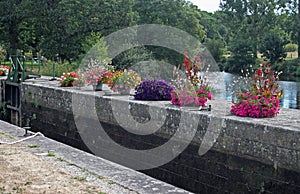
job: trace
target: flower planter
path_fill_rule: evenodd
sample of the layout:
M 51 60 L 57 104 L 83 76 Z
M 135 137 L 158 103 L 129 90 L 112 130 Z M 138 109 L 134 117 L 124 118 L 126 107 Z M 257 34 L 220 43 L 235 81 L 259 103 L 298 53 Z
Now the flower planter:
M 9 66 L 1 65 L 0 68 L 0 76 L 6 76 L 8 74 L 10 66 L 9 68 Z
M 175 88 L 172 86 L 167 82 L 163 80 L 146 80 L 141 83 L 135 88 L 136 92 L 135 91 L 134 98 L 137 100 L 143 100 L 158 101 L 162 101 L 171 100 L 171 90 L 172 92 Z
M 267 98 L 266 97 L 256 96 L 252 96 L 247 99 L 249 100 L 244 100 L 240 102 L 233 105 L 231 111 L 232 114 L 243 117 L 260 118 L 270 118 L 274 117 L 279 113 L 280 107 L 280 100 L 275 96 L 271 96 Z
M 197 91 L 183 90 L 175 90 L 171 92 L 171 98 L 172 96 L 171 102 L 172 104 L 183 107 L 206 107 L 206 105 L 207 101 L 212 99 L 212 95 L 208 89 L 208 91 L 200 90 L 196 92 Z
M 208 100 L 212 100 L 212 96 L 211 89 L 209 85 L 199 74 L 203 64 L 200 57 L 201 53 L 195 57 L 193 61 L 189 59 L 187 51 L 184 54 L 184 64 L 181 65 L 184 70 L 185 68 L 185 78 L 181 78 L 180 69 L 180 65 L 178 68 L 174 68 L 174 74 L 176 79 L 175 82 L 175 89 L 171 93 L 171 103 L 180 107 L 194 108 L 192 109 L 198 108 L 198 110 L 211 110 L 211 106 L 207 106 L 206 104 Z
M 111 88 L 113 92 L 117 92 L 122 95 L 129 95 L 132 88 L 133 90 L 137 84 L 138 85 L 141 81 L 141 78 L 137 73 L 132 70 L 125 70 L 122 72 L 116 72 L 113 77 L 109 85 L 111 85 Z
M 253 77 L 252 75 L 251 87 L 248 91 L 244 92 L 237 92 L 237 99 L 235 103 L 233 100 L 233 104 L 230 112 L 236 116 L 258 118 L 269 118 L 274 117 L 279 114 L 280 106 L 280 99 L 283 95 L 283 90 L 280 91 L 278 83 L 276 83 L 279 79 L 280 72 L 279 74 L 271 70 L 271 65 L 265 62 L 261 63 L 259 68 L 255 71 Z
M 99 83 L 95 86 L 93 86 L 93 90 L 96 91 L 102 91 L 103 89 L 103 84 L 101 83 Z
M 80 75 L 74 72 L 65 72 L 61 78 L 60 85 L 62 87 L 70 87 L 77 86 L 81 84 L 80 77 Z
M 119 91 L 118 93 L 121 95 L 130 95 L 130 90 L 125 90 L 127 91 Z

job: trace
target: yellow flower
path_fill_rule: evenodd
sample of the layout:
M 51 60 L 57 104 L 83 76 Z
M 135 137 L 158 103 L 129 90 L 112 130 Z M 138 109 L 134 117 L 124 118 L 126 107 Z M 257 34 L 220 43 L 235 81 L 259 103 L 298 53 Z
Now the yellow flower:
M 280 92 L 276 92 L 276 98 L 278 99 L 284 96 L 283 92 L 282 91 Z
M 266 96 L 270 96 L 271 93 L 272 92 L 268 90 L 268 91 L 263 92 L 262 96 L 265 97 Z

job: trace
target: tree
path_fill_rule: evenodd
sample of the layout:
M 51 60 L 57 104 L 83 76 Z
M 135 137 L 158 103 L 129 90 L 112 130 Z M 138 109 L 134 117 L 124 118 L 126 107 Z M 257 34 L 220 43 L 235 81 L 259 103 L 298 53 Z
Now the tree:
M 300 45 L 300 0 L 275 0 L 278 5 L 278 11 L 280 11 L 280 19 L 279 21 L 281 25 L 290 37 L 291 41 Z M 300 47 L 298 47 L 298 53 L 300 53 Z M 300 55 L 298 55 L 298 59 L 300 59 Z
M 21 28 L 22 24 L 27 21 L 26 20 L 29 16 L 24 13 L 23 9 L 26 9 L 31 2 L 30 0 L 23 1 L 21 0 L 4 0 L 0 1 L 0 37 L 5 46 L 7 51 L 11 54 L 16 54 L 19 47 L 19 35 L 22 29 Z
M 286 53 L 284 47 L 286 45 L 287 41 L 281 38 L 278 34 L 274 33 L 271 33 L 267 35 L 266 36 L 263 40 L 259 50 L 267 59 L 269 59 L 271 64 L 273 64 L 281 60 L 286 57 Z
M 267 34 L 269 30 L 271 30 L 276 26 L 274 21 L 276 4 L 275 4 L 274 0 L 221 0 L 221 6 L 222 10 L 226 15 L 223 21 L 229 24 L 229 28 L 231 32 L 231 37 L 230 41 L 234 39 L 240 33 L 244 34 L 248 37 L 249 41 L 248 42 L 251 46 L 251 50 L 255 58 L 257 57 L 257 53 L 259 45 L 263 37 Z M 229 21 L 231 22 L 226 22 L 226 20 Z
M 251 40 L 247 39 L 246 35 L 240 34 L 230 43 L 230 47 L 229 50 L 231 51 L 231 55 L 228 59 L 225 66 L 225 70 L 229 72 L 236 73 L 240 73 L 242 69 L 246 69 L 251 65 L 255 64 L 256 60 L 251 51 L 252 47 L 251 46 Z
M 99 32 L 104 36 L 116 30 L 132 25 L 133 23 L 134 14 L 132 10 L 133 0 L 116 0 L 112 1 L 108 0 L 41 0 L 37 1 L 29 0 L 4 0 L 0 2 L 0 40 L 12 54 L 16 53 L 17 49 L 26 51 L 31 50 L 36 51 L 43 50 L 47 56 L 51 58 L 58 57 L 64 60 L 76 60 L 80 54 L 86 52 L 82 48 L 82 44 L 87 36 L 94 32 Z
M 201 17 L 201 13 L 196 7 L 184 0 L 159 0 L 161 1 L 153 0 L 135 0 L 133 10 L 138 13 L 137 24 L 161 24 L 170 26 L 178 28 L 187 32 L 194 36 L 200 40 L 204 39 L 204 33 L 203 26 L 198 22 Z
M 205 36 L 205 32 L 202 26 L 199 21 L 202 16 L 201 12 L 193 5 L 185 0 L 159 0 L 161 1 L 153 0 L 135 0 L 133 9 L 137 14 L 137 25 L 148 24 L 159 24 L 174 27 L 182 30 L 188 33 L 196 38 L 200 41 L 203 41 Z M 178 53 L 170 49 L 160 47 L 152 46 L 146 46 L 147 49 L 151 51 L 155 59 L 165 61 L 171 64 L 176 65 L 182 63 L 183 57 L 182 53 Z M 177 37 L 178 41 L 184 41 L 185 37 Z M 169 37 L 174 37 L 171 33 Z M 151 38 L 151 35 L 148 37 Z
M 222 41 L 220 40 L 208 39 L 206 43 L 206 46 L 209 51 L 217 63 L 218 62 L 219 62 L 221 58 L 221 57 L 223 54 L 223 50 L 224 46 Z
M 298 46 L 299 45 L 290 43 L 286 45 L 285 46 L 285 52 L 296 52 L 298 50 Z

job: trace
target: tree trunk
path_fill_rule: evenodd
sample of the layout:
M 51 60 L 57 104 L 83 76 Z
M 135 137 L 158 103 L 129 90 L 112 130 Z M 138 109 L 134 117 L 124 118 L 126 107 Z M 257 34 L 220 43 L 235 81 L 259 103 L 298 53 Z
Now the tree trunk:
M 10 49 L 10 53 L 8 54 L 13 55 L 17 55 L 18 43 L 18 30 L 16 22 L 12 20 L 11 22 L 10 20 L 9 31 L 9 37 Z

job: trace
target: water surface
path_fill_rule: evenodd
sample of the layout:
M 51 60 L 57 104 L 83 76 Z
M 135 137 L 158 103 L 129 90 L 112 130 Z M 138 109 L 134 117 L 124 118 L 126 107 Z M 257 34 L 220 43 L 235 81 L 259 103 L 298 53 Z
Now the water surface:
M 237 91 L 239 87 L 240 88 L 247 88 L 246 84 L 244 79 L 242 79 L 238 76 L 229 73 L 223 72 L 216 72 L 209 74 L 208 79 L 210 81 L 214 89 L 214 98 L 217 99 L 229 100 L 230 101 L 235 98 L 235 91 Z M 280 88 L 282 88 L 284 93 L 284 97 L 281 100 L 281 107 L 285 108 L 300 109 L 300 82 L 286 81 L 279 81 Z

